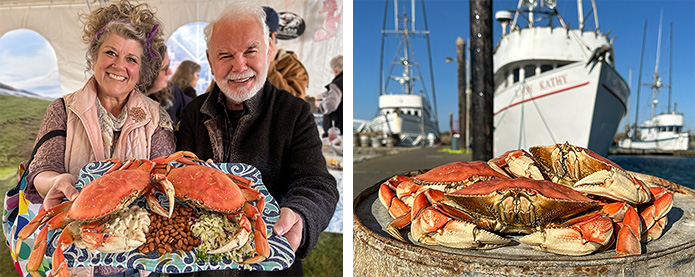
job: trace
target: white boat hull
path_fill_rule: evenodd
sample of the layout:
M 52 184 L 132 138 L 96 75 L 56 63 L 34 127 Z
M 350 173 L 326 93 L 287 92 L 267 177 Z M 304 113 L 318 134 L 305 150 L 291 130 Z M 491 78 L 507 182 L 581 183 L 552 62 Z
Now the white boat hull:
M 638 149 L 651 150 L 688 150 L 689 139 L 688 135 L 682 133 L 680 134 L 671 134 L 662 138 L 648 141 L 633 141 L 629 139 L 620 140 L 619 147 L 624 148 Z
M 421 127 L 421 117 L 413 115 L 392 113 L 388 114 L 382 114 L 372 119 L 368 124 L 368 130 L 379 133 L 385 136 L 394 136 L 399 138 L 399 145 L 404 146 L 413 146 L 420 145 L 426 138 L 428 134 L 433 133 L 438 140 L 439 136 L 437 128 L 432 120 L 426 119 L 424 123 L 424 131 Z
M 516 83 L 506 88 L 499 89 L 494 98 L 494 134 L 493 155 L 497 156 L 509 150 L 524 149 L 538 145 L 548 145 L 567 142 L 590 149 L 599 154 L 606 155 L 621 120 L 625 113 L 629 95 L 628 85 L 611 66 L 600 61 L 586 66 L 586 62 L 580 61 L 550 70 Z

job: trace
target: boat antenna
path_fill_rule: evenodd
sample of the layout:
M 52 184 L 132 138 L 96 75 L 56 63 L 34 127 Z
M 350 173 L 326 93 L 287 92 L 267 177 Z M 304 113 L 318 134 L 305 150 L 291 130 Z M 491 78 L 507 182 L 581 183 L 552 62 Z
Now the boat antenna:
M 640 96 L 640 92 L 642 81 L 642 74 L 643 62 L 645 45 L 647 29 L 647 19 L 645 19 L 644 29 L 643 33 L 642 50 L 641 48 L 640 64 L 639 68 L 637 92 L 636 105 L 635 118 L 634 129 L 636 130 L 638 122 L 640 104 L 639 103 Z M 636 132 L 637 131 L 633 132 L 633 141 L 636 136 Z

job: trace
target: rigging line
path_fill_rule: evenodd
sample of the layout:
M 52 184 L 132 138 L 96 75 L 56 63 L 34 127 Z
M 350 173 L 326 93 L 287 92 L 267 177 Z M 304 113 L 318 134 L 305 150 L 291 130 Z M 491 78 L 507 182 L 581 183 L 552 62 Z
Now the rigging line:
M 379 95 L 382 95 L 383 93 L 382 89 L 384 88 L 383 85 L 383 65 L 384 45 L 385 35 L 384 31 L 386 26 L 386 21 L 388 6 L 388 0 L 386 0 L 385 3 L 384 13 L 382 27 L 381 43 L 379 69 L 379 73 L 378 71 L 379 77 Z
M 523 136 L 524 117 L 525 113 L 525 105 L 524 105 L 526 86 L 525 87 L 526 81 L 525 83 L 526 79 L 525 76 L 521 84 L 521 89 L 518 91 L 521 92 L 521 106 L 520 104 L 521 114 L 519 124 L 519 136 L 517 149 L 521 149 L 521 145 Z
M 514 101 L 518 94 L 525 86 L 525 80 L 521 82 L 519 90 L 515 91 L 514 95 L 511 97 L 509 102 L 506 107 L 510 107 Z M 509 111 L 510 109 L 506 108 L 508 109 L 504 109 L 500 119 L 498 121 L 496 125 L 495 123 L 494 129 L 496 129 Z
M 432 90 L 432 102 L 434 109 L 434 116 L 435 126 L 437 126 L 437 132 L 438 130 L 438 114 L 436 97 L 434 81 L 434 76 L 432 62 L 431 50 L 429 38 L 429 31 L 428 27 L 426 14 L 424 0 L 421 1 L 422 5 L 424 25 L 425 25 L 426 37 L 428 53 L 428 60 L 430 67 L 430 74 Z
M 519 128 L 519 136 L 517 149 L 522 149 L 521 147 L 523 134 L 524 134 L 523 130 L 524 122 L 524 118 L 525 106 L 524 101 L 525 95 L 524 90 L 525 92 L 525 86 L 523 86 L 522 90 L 521 107 L 521 112 Z M 524 84 L 525 84 L 525 78 L 524 80 Z
M 552 141 L 555 143 L 559 142 L 555 139 L 555 138 L 541 111 L 537 103 L 536 102 L 537 97 L 535 100 L 533 96 L 530 91 L 529 93 L 531 97 L 531 101 L 534 105 L 536 109 L 536 110 L 539 115 L 544 126 L 551 137 Z
M 389 83 L 389 79 L 391 79 L 391 75 L 395 67 L 398 56 L 401 50 L 401 47 L 405 47 L 404 45 L 404 41 L 400 40 L 399 43 L 392 62 L 388 72 L 386 76 L 387 80 L 384 86 L 383 94 L 386 94 Z M 383 63 L 383 61 L 380 62 Z M 382 74 L 381 71 L 380 74 Z

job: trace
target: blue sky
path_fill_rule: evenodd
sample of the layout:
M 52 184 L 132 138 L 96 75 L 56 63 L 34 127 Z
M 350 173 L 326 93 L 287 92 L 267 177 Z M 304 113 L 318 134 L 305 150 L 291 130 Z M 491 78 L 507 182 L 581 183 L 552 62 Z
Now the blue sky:
M 685 128 L 695 132 L 695 34 L 695 0 L 618 0 L 606 1 L 596 0 L 600 29 L 604 32 L 612 30 L 610 37 L 617 36 L 614 43 L 616 70 L 629 82 L 629 68 L 632 67 L 632 86 L 629 111 L 630 122 L 634 123 L 640 55 L 645 18 L 648 23 L 642 74 L 642 83 L 652 83 L 657 47 L 657 37 L 660 8 L 664 13 L 659 74 L 666 84 L 669 79 L 669 23 L 674 22 L 673 49 L 672 103 L 677 103 L 677 111 L 685 113 Z M 456 58 L 455 43 L 457 36 L 469 40 L 469 5 L 468 1 L 442 0 L 425 1 L 430 38 L 437 105 L 441 131 L 449 131 L 449 112 L 456 116 L 458 107 L 456 63 L 445 63 L 445 57 Z M 384 11 L 384 0 L 356 0 L 353 4 L 353 18 L 354 118 L 369 119 L 377 113 L 379 79 L 379 54 Z M 577 26 L 577 9 L 575 0 L 557 0 L 557 7 L 563 18 L 573 26 Z M 651 88 L 643 86 L 640 91 L 639 122 L 646 120 L 650 117 Z M 428 78 L 426 48 L 421 47 L 416 53 L 423 75 Z M 515 8 L 517 1 L 499 0 L 493 2 L 493 12 Z M 668 100 L 668 87 L 656 98 L 661 102 L 656 112 L 665 112 Z M 501 27 L 493 20 L 493 41 L 497 41 L 501 35 Z M 389 1 L 389 8 L 387 26 L 393 26 L 393 1 Z M 386 60 L 391 62 L 395 44 L 385 49 Z M 421 14 L 416 14 L 416 29 L 422 30 L 423 22 Z M 589 12 L 591 5 L 590 1 L 584 1 L 584 13 Z M 594 29 L 593 16 L 587 23 L 587 28 Z M 399 1 L 399 6 L 407 5 L 409 10 L 409 1 Z M 625 117 L 618 130 L 622 131 L 625 124 Z M 420 9 L 421 3 L 417 0 L 415 8 Z

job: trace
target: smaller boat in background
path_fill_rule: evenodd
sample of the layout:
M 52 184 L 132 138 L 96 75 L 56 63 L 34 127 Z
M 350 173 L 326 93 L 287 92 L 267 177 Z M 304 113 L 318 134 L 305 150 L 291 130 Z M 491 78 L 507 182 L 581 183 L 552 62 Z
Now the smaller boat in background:
M 628 138 L 624 139 L 619 142 L 619 147 L 623 148 L 642 149 L 669 150 L 687 150 L 688 148 L 690 135 L 683 130 L 683 114 L 674 112 L 667 114 L 662 114 L 655 116 L 651 119 L 646 121 L 641 125 L 636 127 L 636 133 L 633 134 L 633 138 Z
M 689 145 L 690 134 L 684 131 L 683 124 L 683 113 L 677 113 L 675 108 L 671 112 L 670 94 L 671 96 L 671 81 L 669 80 L 669 84 L 664 84 L 658 72 L 661 36 L 661 20 L 663 17 L 663 10 L 662 10 L 659 27 L 657 53 L 653 78 L 653 82 L 646 84 L 652 88 L 651 115 L 651 119 L 646 121 L 641 125 L 637 125 L 636 120 L 634 129 L 628 132 L 628 137 L 619 141 L 618 146 L 621 148 L 651 150 L 687 150 Z M 669 102 L 667 108 L 667 113 L 655 115 L 656 106 L 659 102 L 656 98 L 662 87 L 669 87 Z M 669 69 L 669 78 L 672 75 Z M 673 32 L 671 28 L 671 40 Z M 671 43 L 671 52 L 672 50 L 672 41 Z M 672 60 L 669 59 L 669 65 Z
M 416 146 L 421 145 L 439 140 L 440 134 L 437 124 L 436 103 L 430 103 L 426 86 L 419 67 L 419 63 L 416 58 L 412 38 L 418 36 L 429 40 L 429 30 L 416 30 L 414 21 L 415 1 L 410 0 L 411 10 L 410 16 L 406 11 L 399 15 L 398 7 L 398 1 L 394 1 L 394 15 L 398 15 L 392 29 L 386 29 L 386 19 L 382 31 L 382 47 L 380 86 L 377 115 L 368 121 L 356 119 L 354 121 L 358 126 L 354 129 L 358 133 L 374 133 L 384 141 L 388 138 L 396 139 L 396 144 L 403 146 Z M 388 35 L 394 35 L 398 37 L 398 49 L 387 73 L 383 71 L 384 59 L 384 41 Z M 391 92 L 388 87 L 389 83 L 394 83 L 400 86 L 400 92 Z M 429 72 L 432 72 L 431 55 L 428 41 L 427 50 L 429 63 Z M 400 75 L 392 75 L 392 72 L 399 69 L 403 70 Z M 434 98 L 434 85 L 431 79 L 432 100 Z M 384 72 L 387 78 L 386 82 L 382 82 Z M 434 104 L 434 110 L 430 104 Z M 387 4 L 385 9 L 389 9 Z

